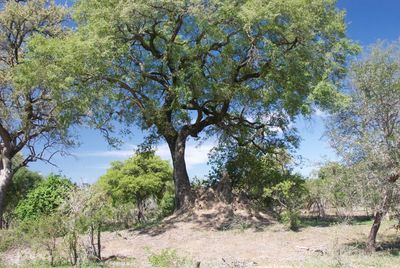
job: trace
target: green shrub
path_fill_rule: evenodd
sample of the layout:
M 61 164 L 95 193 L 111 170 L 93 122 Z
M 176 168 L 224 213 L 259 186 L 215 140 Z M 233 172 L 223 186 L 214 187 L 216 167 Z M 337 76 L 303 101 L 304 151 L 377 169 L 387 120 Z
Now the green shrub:
M 150 255 L 148 259 L 151 265 L 158 268 L 175 268 L 188 267 L 191 265 L 191 261 L 188 258 L 184 257 L 178 255 L 175 249 L 164 249 L 158 254 L 154 254 Z
M 289 227 L 289 229 L 294 230 L 298 230 L 298 229 L 300 226 L 301 221 L 300 220 L 300 211 L 296 210 L 285 210 L 280 214 L 280 218 L 281 222 Z
M 35 189 L 28 193 L 27 197 L 19 203 L 15 210 L 15 214 L 17 218 L 21 221 L 29 220 L 33 220 L 42 216 L 43 215 L 49 215 L 54 212 L 57 208 L 64 200 L 68 195 L 71 190 L 74 186 L 71 181 L 59 175 L 50 175 L 47 179 L 41 182 Z
M 136 205 L 138 211 L 137 216 L 137 221 L 142 223 L 145 219 L 145 201 L 151 198 L 155 198 L 158 202 L 164 195 L 169 186 L 167 185 L 172 183 L 172 170 L 170 164 L 153 153 L 142 153 L 137 154 L 125 161 L 116 161 L 111 163 L 112 167 L 107 170 L 106 174 L 99 178 L 97 185 L 106 192 L 111 195 L 114 205 L 130 203 Z M 164 207 L 167 209 L 167 202 Z
M 272 198 L 274 210 L 278 212 L 281 221 L 285 224 L 292 230 L 297 230 L 299 226 L 300 222 L 300 208 L 303 207 L 303 202 L 307 192 L 304 186 L 304 181 L 301 177 L 297 176 L 292 176 L 290 179 L 283 181 L 272 187 L 264 189 L 264 196 Z

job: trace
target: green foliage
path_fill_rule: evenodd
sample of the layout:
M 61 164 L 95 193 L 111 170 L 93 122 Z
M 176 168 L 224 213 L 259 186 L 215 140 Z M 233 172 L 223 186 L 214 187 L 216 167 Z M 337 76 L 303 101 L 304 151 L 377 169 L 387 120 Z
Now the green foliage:
M 223 172 L 227 172 L 231 181 L 233 189 L 245 192 L 251 199 L 259 201 L 263 206 L 270 205 L 273 201 L 270 196 L 264 195 L 264 189 L 272 187 L 283 181 L 290 180 L 293 176 L 291 173 L 291 157 L 286 150 L 278 148 L 271 148 L 269 153 L 263 154 L 256 147 L 248 146 L 225 145 L 219 147 L 212 152 L 209 163 L 213 166 L 210 175 L 210 183 L 215 185 L 223 176 Z
M 43 215 L 49 215 L 53 213 L 64 200 L 68 195 L 69 193 L 74 187 L 70 180 L 66 178 L 59 175 L 50 175 L 47 179 L 41 182 L 35 189 L 28 193 L 26 199 L 22 200 L 18 205 L 15 210 L 16 217 L 20 220 L 32 220 L 37 218 Z
M 180 256 L 177 254 L 176 250 L 166 248 L 168 249 L 164 249 L 158 254 L 153 254 L 148 257 L 150 263 L 153 267 L 162 268 L 175 268 L 186 267 L 190 267 L 191 263 L 191 262 L 188 258 Z
M 157 199 L 162 204 L 162 208 L 166 209 L 165 213 L 168 213 L 173 199 L 172 192 L 172 171 L 168 161 L 164 161 L 153 153 L 138 154 L 123 162 L 119 161 L 113 162 L 111 167 L 106 174 L 101 177 L 97 183 L 103 190 L 110 194 L 113 200 L 114 204 L 134 203 L 138 206 L 139 212 L 138 218 L 141 219 L 140 213 L 143 213 L 143 202 L 147 199 L 153 197 Z
M 274 202 L 274 209 L 278 211 L 280 218 L 284 223 L 288 225 L 291 230 L 297 230 L 299 226 L 300 222 L 300 208 L 302 208 L 304 199 L 306 193 L 306 189 L 304 186 L 305 181 L 299 176 L 293 176 L 292 178 L 281 182 L 269 188 L 264 188 L 264 195 L 271 198 Z
M 143 200 L 152 196 L 161 197 L 167 182 L 172 182 L 172 173 L 171 168 L 168 162 L 163 160 L 159 156 L 144 154 L 138 154 L 123 162 L 119 161 L 111 163 L 112 167 L 98 180 L 98 185 L 103 188 L 106 192 L 110 193 L 115 203 L 124 203 L 135 202 L 138 200 Z
M 259 143 L 263 148 L 285 142 L 295 144 L 297 140 L 291 128 L 291 123 L 300 114 L 310 114 L 316 105 L 327 106 L 343 99 L 337 89 L 345 75 L 347 57 L 358 52 L 358 47 L 346 38 L 344 12 L 337 9 L 335 0 L 311 0 L 229 1 L 223 0 L 201 1 L 139 0 L 135 1 L 115 0 L 79 0 L 73 7 L 73 18 L 77 26 L 75 30 L 64 36 L 48 39 L 38 36 L 32 38 L 29 47 L 29 58 L 17 76 L 22 85 L 27 81 L 39 81 L 52 87 L 68 90 L 68 98 L 75 98 L 78 103 L 70 102 L 68 109 L 81 109 L 92 116 L 91 126 L 103 129 L 113 129 L 113 122 L 137 125 L 150 133 L 148 141 L 152 144 L 162 137 L 169 143 L 170 150 L 184 157 L 184 146 L 189 136 L 196 137 L 205 132 L 209 136 L 216 136 L 243 144 Z M 184 172 L 176 172 L 174 176 L 182 176 L 176 186 L 176 204 L 183 207 L 187 201 L 189 179 Z M 151 180 L 142 174 L 141 179 Z M 113 193 L 121 197 L 125 193 Z M 186 168 L 182 161 L 180 168 Z
M 159 207 L 161 216 L 164 217 L 169 215 L 173 213 L 175 206 L 175 202 L 174 185 L 172 181 L 171 181 L 166 184 L 166 189 L 162 197 L 159 201 Z
M 39 173 L 31 171 L 26 168 L 20 168 L 14 175 L 12 180 L 8 188 L 7 188 L 5 200 L 6 200 L 6 205 L 4 209 L 3 220 L 3 224 L 7 225 L 11 224 L 11 222 L 14 218 L 14 211 L 18 204 L 25 199 L 28 193 L 33 190 L 43 181 L 43 177 Z
M 28 1 L 2 1 L 0 11 L 0 52 L 1 56 L 0 61 L 0 90 L 1 94 L 0 111 L 0 122 L 3 128 L 1 137 L 1 141 L 7 141 L 7 136 L 16 138 L 13 142 L 4 142 L 11 158 L 29 146 L 30 150 L 25 150 L 25 164 L 43 158 L 43 150 L 48 151 L 55 147 L 54 151 L 58 151 L 61 147 L 71 145 L 72 141 L 68 131 L 68 128 L 74 119 L 70 116 L 74 110 L 69 100 L 67 91 L 61 91 L 44 85 L 44 80 L 40 80 L 40 73 L 47 69 L 37 65 L 24 64 L 30 61 L 28 54 L 28 41 L 36 36 L 45 39 L 51 37 L 61 36 L 65 31 L 63 22 L 67 14 L 66 8 L 48 0 L 30 0 Z M 71 109 L 65 109 L 64 103 L 70 105 Z M 35 151 L 31 148 L 34 143 Z

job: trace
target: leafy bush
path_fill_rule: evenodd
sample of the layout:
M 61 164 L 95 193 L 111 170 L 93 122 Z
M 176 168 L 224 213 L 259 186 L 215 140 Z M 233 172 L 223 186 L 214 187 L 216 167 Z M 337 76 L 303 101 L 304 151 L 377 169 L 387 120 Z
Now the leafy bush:
M 184 257 L 178 255 L 175 249 L 164 249 L 158 254 L 154 254 L 150 255 L 148 259 L 151 265 L 158 268 L 173 268 L 190 267 L 191 263 L 191 262 L 188 258 Z
M 3 227 L 9 227 L 14 220 L 15 216 L 15 209 L 21 201 L 25 199 L 28 193 L 37 187 L 44 179 L 39 173 L 31 171 L 24 167 L 18 170 L 14 175 L 12 180 L 6 192 L 6 202 L 3 215 Z
M 285 149 L 279 148 L 271 149 L 271 153 L 265 153 L 253 146 L 239 146 L 235 144 L 222 144 L 213 151 L 210 156 L 210 163 L 212 167 L 210 174 L 210 184 L 217 184 L 223 177 L 224 171 L 228 175 L 233 189 L 245 192 L 252 200 L 257 201 L 262 207 L 272 205 L 273 199 L 268 195 L 264 195 L 264 189 L 272 187 L 287 179 L 292 176 L 290 167 L 291 163 L 291 157 Z
M 293 176 L 287 180 L 283 181 L 272 187 L 264 189 L 264 195 L 273 199 L 274 201 L 274 208 L 278 213 L 282 222 L 288 225 L 291 230 L 296 230 L 299 228 L 300 220 L 300 208 L 303 207 L 303 201 L 305 197 L 306 191 L 304 185 L 304 181 L 301 177 L 297 176 Z
M 68 193 L 72 190 L 74 186 L 70 180 L 59 175 L 50 175 L 47 179 L 40 183 L 35 189 L 28 193 L 27 197 L 19 203 L 15 210 L 15 214 L 20 221 L 35 219 L 43 215 L 49 215 L 54 212 L 57 208 L 64 200 L 68 195 Z

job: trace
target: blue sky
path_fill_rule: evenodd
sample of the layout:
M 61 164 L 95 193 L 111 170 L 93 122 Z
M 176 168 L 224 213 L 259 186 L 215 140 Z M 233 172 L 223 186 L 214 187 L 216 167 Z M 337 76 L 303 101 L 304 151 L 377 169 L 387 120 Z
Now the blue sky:
M 106 171 L 111 161 L 126 159 L 134 153 L 135 146 L 142 141 L 143 134 L 137 129 L 135 136 L 125 139 L 125 144 L 118 150 L 110 148 L 100 134 L 96 131 L 83 128 L 79 130 L 81 145 L 74 150 L 70 150 L 71 156 L 57 156 L 53 160 L 57 167 L 39 162 L 30 164 L 30 168 L 46 175 L 51 172 L 63 174 L 77 182 L 94 182 Z M 400 0 L 338 0 L 338 7 L 347 11 L 346 21 L 348 25 L 348 36 L 365 47 L 377 40 L 397 40 L 400 35 Z M 319 112 L 310 119 L 299 119 L 296 125 L 302 140 L 297 153 L 303 160 L 300 166 L 295 169 L 302 174 L 308 175 L 320 161 L 336 159 L 335 153 L 329 147 L 326 140 L 323 136 L 325 115 Z M 196 176 L 201 177 L 208 174 L 207 154 L 215 142 L 211 139 L 199 145 L 195 141 L 189 141 L 186 153 L 186 160 L 190 177 Z M 157 152 L 163 159 L 170 159 L 168 149 L 165 144 L 160 144 Z

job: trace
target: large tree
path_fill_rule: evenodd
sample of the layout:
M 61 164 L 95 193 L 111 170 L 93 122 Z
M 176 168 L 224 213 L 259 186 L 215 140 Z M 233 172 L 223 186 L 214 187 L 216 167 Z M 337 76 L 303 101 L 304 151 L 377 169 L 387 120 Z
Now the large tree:
M 72 86 L 100 93 L 108 93 L 111 109 L 93 110 L 99 115 L 98 126 L 103 126 L 111 112 L 130 125 L 135 122 L 152 133 L 151 137 L 163 138 L 168 144 L 173 162 L 177 209 L 190 205 L 192 198 L 189 179 L 185 162 L 185 146 L 189 137 L 196 138 L 202 133 L 223 135 L 244 144 L 256 142 L 267 143 L 278 138 L 292 138 L 287 132 L 290 121 L 300 113 L 310 113 L 313 101 L 329 104 L 328 98 L 336 96 L 335 87 L 343 74 L 346 57 L 356 49 L 345 37 L 344 13 L 336 8 L 334 0 L 247 0 L 214 0 L 210 1 L 152 0 L 81 0 L 76 2 L 74 16 L 78 30 L 67 37 L 51 42 L 39 41 L 36 57 L 47 61 L 51 50 L 59 60 L 55 64 L 62 64 L 61 72 L 66 74 Z
M 24 1 L 10 0 L 0 2 L 0 216 L 3 209 L 6 190 L 12 179 L 13 175 L 17 169 L 39 159 L 48 161 L 54 153 L 61 149 L 58 145 L 69 144 L 67 128 L 70 121 L 67 114 L 71 111 L 64 108 L 70 104 L 67 98 L 62 98 L 63 94 L 43 85 L 39 73 L 45 67 L 40 65 L 28 65 L 29 60 L 26 55 L 27 49 L 27 40 L 36 34 L 45 38 L 59 36 L 63 31 L 62 23 L 66 14 L 65 8 L 55 5 L 53 1 L 41 0 L 30 0 Z M 21 151 L 25 157 L 16 165 L 12 166 L 11 159 Z M 36 75 L 31 75 L 34 70 Z
M 347 165 L 354 169 L 353 183 L 360 183 L 359 189 L 370 189 L 369 203 L 376 203 L 373 224 L 371 228 L 367 243 L 367 251 L 373 251 L 376 247 L 376 238 L 382 219 L 391 207 L 398 202 L 399 195 L 400 155 L 399 147 L 400 142 L 400 43 L 388 44 L 379 43 L 371 48 L 369 52 L 361 59 L 353 63 L 351 70 L 351 86 L 349 92 L 350 100 L 348 106 L 334 114 L 328 125 L 332 144 Z

